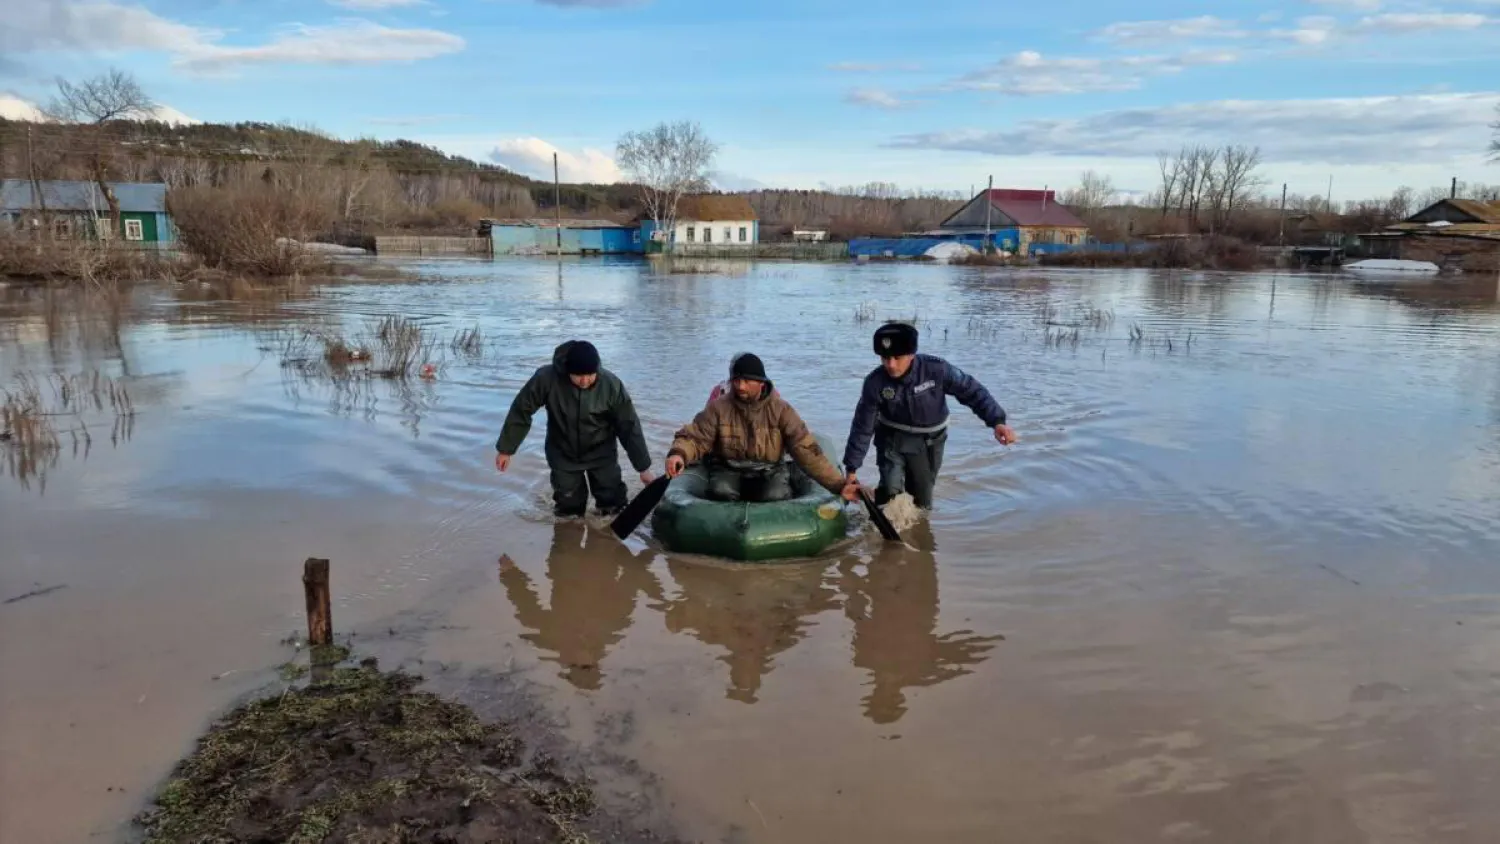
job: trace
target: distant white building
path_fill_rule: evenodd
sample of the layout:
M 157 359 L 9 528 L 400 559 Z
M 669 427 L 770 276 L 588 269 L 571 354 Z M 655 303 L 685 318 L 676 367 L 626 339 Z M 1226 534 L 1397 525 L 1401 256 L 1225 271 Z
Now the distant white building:
M 753 246 L 759 242 L 759 232 L 757 216 L 747 198 L 738 195 L 702 194 L 681 197 L 678 204 L 677 217 L 672 240 L 674 248 L 685 247 L 684 252 L 695 247 L 728 248 Z
M 792 240 L 799 242 L 822 242 L 827 240 L 828 235 L 828 231 L 824 230 L 792 230 Z

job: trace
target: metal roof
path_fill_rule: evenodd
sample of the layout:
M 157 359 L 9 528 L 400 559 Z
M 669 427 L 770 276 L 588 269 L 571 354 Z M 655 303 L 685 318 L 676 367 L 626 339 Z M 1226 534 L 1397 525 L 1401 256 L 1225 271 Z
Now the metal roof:
M 86 211 L 107 212 L 110 206 L 94 182 L 79 180 L 52 180 L 40 182 L 42 200 L 50 211 Z M 139 213 L 167 213 L 165 183 L 112 183 L 108 185 L 114 191 L 122 212 Z M 13 211 L 39 209 L 42 203 L 38 202 L 32 182 L 24 179 L 6 179 L 0 182 L 0 210 Z
M 603 219 L 577 219 L 563 218 L 560 222 L 561 228 L 578 229 L 623 228 L 633 228 L 633 226 Z M 534 228 L 553 228 L 559 226 L 559 221 L 552 218 L 539 218 L 507 219 L 490 219 L 491 226 L 504 226 Z

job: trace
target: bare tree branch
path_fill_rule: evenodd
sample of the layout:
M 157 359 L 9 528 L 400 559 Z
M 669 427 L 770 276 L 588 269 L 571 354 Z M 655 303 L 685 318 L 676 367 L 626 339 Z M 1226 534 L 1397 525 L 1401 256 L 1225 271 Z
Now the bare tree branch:
M 100 75 L 76 83 L 57 78 L 57 93 L 42 113 L 52 120 L 84 127 L 79 138 L 84 142 L 91 172 L 99 191 L 107 201 L 113 234 L 121 230 L 121 214 L 118 199 L 109 184 L 110 156 L 112 146 L 104 136 L 103 126 L 111 121 L 151 119 L 157 104 L 147 95 L 133 76 L 124 71 L 112 69 Z
M 617 164 L 630 179 L 641 186 L 646 213 L 655 223 L 654 237 L 665 238 L 668 245 L 676 224 L 678 203 L 684 194 L 708 189 L 710 170 L 718 148 L 696 122 L 682 121 L 675 123 L 662 123 L 644 132 L 628 132 L 618 140 L 616 152 Z

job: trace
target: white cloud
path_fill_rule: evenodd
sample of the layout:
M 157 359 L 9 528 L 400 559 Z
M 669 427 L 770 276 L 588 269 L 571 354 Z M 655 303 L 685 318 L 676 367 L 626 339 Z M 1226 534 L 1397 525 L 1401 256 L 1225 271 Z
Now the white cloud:
M 201 45 L 182 52 L 175 64 L 189 70 L 211 72 L 249 64 L 332 64 L 337 65 L 416 61 L 458 52 L 466 47 L 465 39 L 453 34 L 432 29 L 396 29 L 365 21 L 349 21 L 326 26 L 295 26 L 266 44 L 254 46 Z
M 1260 146 L 1266 160 L 1358 164 L 1409 162 L 1416 159 L 1434 163 L 1476 155 L 1484 149 L 1500 93 L 1464 93 L 1353 98 L 1261 101 L 1229 100 L 1108 111 L 1079 118 L 1024 120 L 1000 131 L 952 131 L 900 136 L 887 145 L 894 148 L 955 150 L 998 155 L 1144 157 L 1188 143 L 1236 143 Z
M 1376 11 L 1382 7 L 1382 0 L 1309 0 L 1315 5 L 1366 12 Z
M 858 73 L 873 73 L 897 71 L 908 72 L 913 72 L 921 70 L 921 65 L 911 62 L 893 62 L 889 63 L 867 62 L 838 62 L 828 66 L 830 70 L 841 72 Z
M 872 88 L 862 88 L 849 91 L 845 96 L 845 101 L 852 104 L 883 109 L 900 109 L 913 104 L 909 101 L 903 100 L 886 91 Z
M 577 153 L 564 151 L 537 137 L 524 137 L 502 140 L 489 154 L 490 160 L 516 172 L 536 178 L 550 180 L 553 173 L 553 153 L 557 154 L 559 176 L 562 181 L 574 183 L 613 183 L 621 180 L 620 170 L 611 156 L 599 150 L 586 148 Z
M 1333 38 L 1339 26 L 1338 20 L 1328 16 L 1309 16 L 1298 19 L 1295 29 L 1278 29 L 1267 33 L 1272 37 L 1291 41 L 1302 46 L 1318 46 L 1326 43 Z
M 950 86 L 957 89 L 989 92 L 1016 97 L 1133 90 L 1140 87 L 1148 76 L 1176 73 L 1191 66 L 1231 63 L 1238 60 L 1238 54 L 1230 51 L 1193 50 L 1174 55 L 1138 55 L 1118 57 L 1072 57 L 1048 58 L 1035 51 L 1022 51 L 988 67 L 962 77 Z
M 347 9 L 363 11 L 369 11 L 426 5 L 427 0 L 326 0 L 332 5 Z
M 223 32 L 191 26 L 162 18 L 143 7 L 122 5 L 106 0 L 79 3 L 74 0 L 0 0 L 0 55 L 72 50 L 81 52 L 104 53 L 144 50 L 174 55 L 174 65 L 193 71 L 214 71 L 247 64 L 344 64 L 413 61 L 462 51 L 465 39 L 450 33 L 428 29 L 393 29 L 357 19 L 324 26 L 294 26 L 263 45 L 226 45 Z M 371 8 L 373 3 L 389 6 L 410 0 L 342 0 Z
M 1245 37 L 1248 33 L 1235 22 L 1212 16 L 1205 16 L 1183 19 L 1119 22 L 1103 27 L 1094 34 L 1097 39 L 1124 45 L 1141 45 L 1156 44 L 1177 40 L 1201 40 Z
M 1389 13 L 1364 18 L 1355 26 L 1356 30 L 1363 32 L 1404 33 L 1438 30 L 1463 30 L 1480 28 L 1490 22 L 1489 18 L 1480 14 L 1454 13 Z
M 216 33 L 161 18 L 143 7 L 118 5 L 111 2 L 78 3 L 71 0 L 6 0 L 0 3 L 0 54 L 68 50 L 91 51 L 123 51 L 137 49 L 164 51 L 176 51 L 204 43 L 216 37 Z

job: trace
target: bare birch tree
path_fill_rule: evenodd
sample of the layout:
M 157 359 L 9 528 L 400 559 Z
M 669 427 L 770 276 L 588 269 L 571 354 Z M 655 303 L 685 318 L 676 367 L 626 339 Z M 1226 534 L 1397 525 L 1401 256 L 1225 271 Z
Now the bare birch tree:
M 662 123 L 644 132 L 628 132 L 619 139 L 616 150 L 617 163 L 624 174 L 641 187 L 643 207 L 656 226 L 653 236 L 670 242 L 671 232 L 675 230 L 678 204 L 682 195 L 708 188 L 711 167 L 718 148 L 696 122 L 682 121 L 675 123 Z
M 105 125 L 113 121 L 150 119 L 157 105 L 129 72 L 112 69 L 102 74 L 73 84 L 59 77 L 55 97 L 43 111 L 47 117 L 57 122 L 75 124 L 80 128 L 79 140 L 84 144 L 83 154 L 87 156 L 92 176 L 108 207 L 114 233 L 121 227 L 119 201 L 108 182 L 110 151 L 113 146 L 106 137 Z
M 1182 174 L 1182 158 L 1166 152 L 1159 152 L 1157 156 L 1161 179 L 1160 204 L 1161 217 L 1165 218 L 1169 211 L 1173 197 L 1177 195 L 1178 183 Z
M 1246 197 L 1253 189 L 1262 185 L 1263 181 L 1257 173 L 1261 155 L 1259 147 L 1249 147 L 1241 145 L 1230 145 L 1222 148 L 1219 154 L 1220 171 L 1215 181 L 1215 204 L 1214 213 L 1217 219 L 1217 229 L 1222 230 L 1229 226 L 1234 213 L 1244 202 Z
M 1101 209 L 1114 201 L 1118 192 L 1109 176 L 1100 174 L 1092 170 L 1087 170 L 1080 173 L 1078 186 L 1065 190 L 1060 201 L 1080 215 L 1085 215 Z

